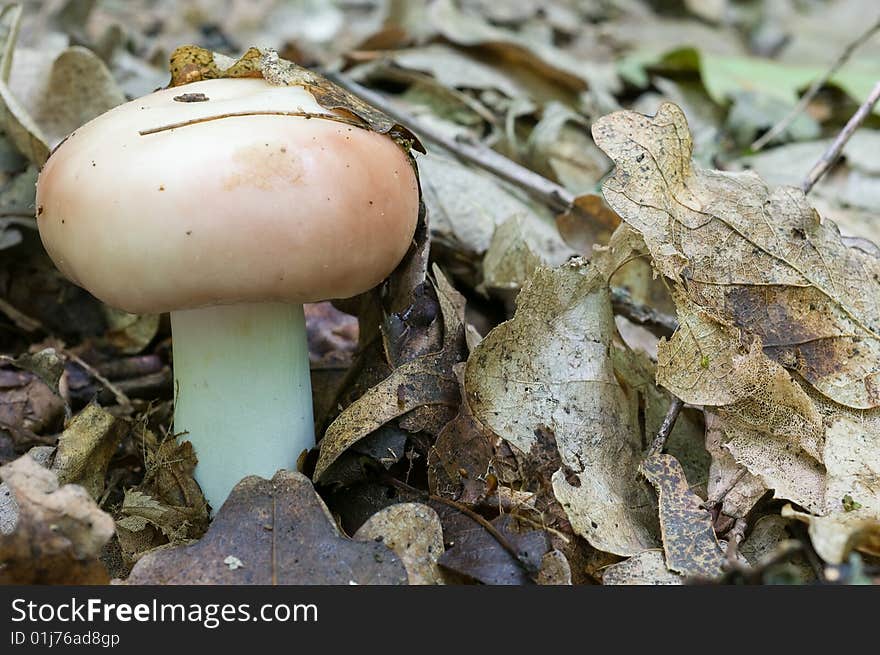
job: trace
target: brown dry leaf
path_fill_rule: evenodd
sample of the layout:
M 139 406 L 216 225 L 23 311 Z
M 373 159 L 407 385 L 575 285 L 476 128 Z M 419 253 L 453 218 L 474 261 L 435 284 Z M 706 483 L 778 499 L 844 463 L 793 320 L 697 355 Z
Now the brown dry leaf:
M 512 585 L 533 584 L 532 574 L 539 572 L 544 555 L 551 550 L 546 532 L 538 530 L 518 531 L 515 520 L 510 515 L 502 515 L 490 522 L 519 554 L 519 562 L 485 528 L 466 516 L 447 507 L 437 508 L 443 523 L 447 549 L 440 558 L 440 564 L 445 568 L 487 585 Z
M 616 564 L 612 564 L 604 569 L 602 573 L 602 585 L 683 585 L 683 577 L 667 568 L 663 552 L 664 551 L 654 549 L 644 551 Z
M 353 536 L 354 540 L 367 542 L 372 541 L 386 545 L 399 556 L 407 572 L 409 585 L 430 585 L 443 584 L 442 574 L 437 563 L 444 550 L 443 533 L 442 526 L 436 512 L 428 506 L 417 503 L 400 503 L 391 506 L 373 515 L 358 530 Z
M 855 408 L 880 407 L 880 261 L 871 255 L 845 245 L 832 221 L 822 222 L 799 190 L 787 186 L 771 190 L 753 173 L 725 173 L 695 168 L 691 161 L 692 143 L 685 118 L 679 107 L 665 102 L 653 118 L 630 112 L 617 112 L 593 124 L 595 142 L 616 162 L 616 173 L 602 185 L 606 199 L 625 221 L 642 233 L 658 271 L 668 278 L 693 305 L 729 330 L 738 331 L 744 344 L 759 339 L 765 357 L 799 374 L 833 401 Z M 714 357 L 717 344 L 697 342 L 705 356 Z
M 0 468 L 0 475 L 9 487 L 19 507 L 18 521 L 12 534 L 0 534 L 0 584 L 104 584 L 109 582 L 109 575 L 98 559 L 102 549 L 114 532 L 113 519 L 98 508 L 85 490 L 77 485 L 66 485 L 60 488 L 55 474 L 26 455 Z
M 160 442 L 150 430 L 143 430 L 138 447 L 144 452 L 146 473 L 141 484 L 134 488 L 126 490 L 117 521 L 117 531 L 121 548 L 125 557 L 133 561 L 151 549 L 168 544 L 176 545 L 201 536 L 208 526 L 207 504 L 193 475 L 197 460 L 190 441 L 178 443 L 173 438 L 165 438 Z
M 142 352 L 156 336 L 160 323 L 160 316 L 156 314 L 134 315 L 102 304 L 102 310 L 107 322 L 107 330 L 103 338 L 111 346 L 119 352 L 127 354 L 136 354 Z
M 420 179 L 426 204 L 431 217 L 431 231 L 434 242 L 475 257 L 487 252 L 497 229 L 515 219 L 520 221 L 522 232 L 528 236 L 527 246 L 548 265 L 560 265 L 572 251 L 563 241 L 553 224 L 553 214 L 543 206 L 530 200 L 520 189 L 487 172 L 446 155 L 433 152 L 419 159 Z
M 638 473 L 642 448 L 637 419 L 637 399 L 618 384 L 609 354 L 614 327 L 608 289 L 602 274 L 579 259 L 556 269 L 539 268 L 517 297 L 517 309 L 513 319 L 494 328 L 470 355 L 465 374 L 466 395 L 475 417 L 521 453 L 529 453 L 540 441 L 538 437 L 544 430 L 554 434 L 562 466 L 553 476 L 553 489 L 575 531 L 600 550 L 628 556 L 659 544 L 655 505 L 650 490 Z
M 706 448 L 711 457 L 707 490 L 707 501 L 709 505 L 720 503 L 720 509 L 723 514 L 736 518 L 745 518 L 762 496 L 767 492 L 767 488 L 760 479 L 752 474 L 742 465 L 737 463 L 731 452 L 723 446 L 728 440 L 723 419 L 713 412 L 706 410 L 705 414 L 706 428 Z
M 535 233 L 533 224 L 522 216 L 516 216 L 511 218 L 497 228 L 483 258 L 482 268 L 483 277 L 480 289 L 496 291 L 501 290 L 518 290 L 538 267 L 549 263 L 540 248 L 540 236 Z
M 458 415 L 442 429 L 429 453 L 428 460 L 428 481 L 430 493 L 467 503 L 472 503 L 484 496 L 487 488 L 487 478 L 494 455 L 494 445 L 497 438 L 494 434 L 474 418 L 463 389 L 464 363 L 455 366 L 457 376 L 460 380 L 461 396 L 462 400 Z
M 407 584 L 407 573 L 394 551 L 379 543 L 353 541 L 342 536 L 325 506 L 306 477 L 296 472 L 280 471 L 269 481 L 252 475 L 236 485 L 203 538 L 193 545 L 163 549 L 147 554 L 138 561 L 127 580 L 129 584 Z M 230 556 L 236 558 L 242 565 L 234 569 L 225 563 Z
M 691 490 L 680 464 L 673 456 L 666 454 L 652 454 L 642 463 L 641 471 L 657 490 L 659 500 L 660 522 L 667 568 L 688 577 L 716 578 L 720 575 L 724 553 L 715 535 L 711 513 L 701 507 L 701 500 Z
M 110 461 L 120 441 L 128 430 L 128 421 L 111 414 L 95 404 L 90 404 L 73 418 L 59 437 L 57 450 L 52 468 L 58 477 L 59 484 L 76 484 L 82 486 L 96 500 L 100 498 L 105 488 L 105 478 Z
M 462 357 L 464 345 L 463 299 L 445 279 L 439 269 L 435 267 L 435 277 L 437 281 L 437 296 L 443 323 L 443 340 L 439 351 L 426 354 L 401 364 L 384 380 L 370 389 L 348 407 L 331 423 L 319 444 L 320 452 L 314 475 L 318 481 L 331 465 L 350 447 L 392 420 L 411 412 L 433 406 L 456 408 L 459 403 L 459 390 L 453 367 Z M 406 425 L 407 429 L 422 429 L 424 425 Z
M 830 564 L 840 564 L 844 562 L 849 552 L 855 549 L 871 555 L 880 556 L 880 520 L 873 510 L 860 509 L 849 512 L 840 512 L 827 516 L 815 516 L 794 510 L 789 504 L 782 509 L 782 517 L 797 519 L 807 524 L 811 541 L 820 557 Z
M 540 585 L 553 586 L 572 585 L 572 575 L 571 566 L 564 553 L 559 550 L 555 549 L 548 552 L 542 557 L 541 568 L 536 577 L 536 583 Z
M 23 453 L 33 446 L 54 444 L 54 437 L 49 436 L 62 426 L 65 408 L 63 400 L 35 375 L 29 372 L 0 369 L 0 446 L 0 459 L 12 459 L 16 456 L 11 453 Z

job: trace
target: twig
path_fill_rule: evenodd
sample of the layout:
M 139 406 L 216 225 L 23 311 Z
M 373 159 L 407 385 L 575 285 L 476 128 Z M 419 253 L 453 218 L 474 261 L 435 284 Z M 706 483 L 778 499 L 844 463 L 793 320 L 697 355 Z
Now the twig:
M 684 401 L 675 396 L 666 414 L 659 430 L 651 445 L 648 455 L 649 457 L 658 454 L 663 450 L 671 432 L 684 405 Z
M 146 136 L 170 130 L 221 119 L 259 115 L 260 116 L 283 116 L 304 118 L 308 119 L 316 118 L 338 122 L 349 125 L 360 127 L 362 123 L 333 114 L 320 114 L 316 113 L 274 110 L 250 110 L 246 111 L 231 112 L 191 119 L 138 131 L 139 136 Z
M 826 85 L 830 79 L 849 59 L 854 51 L 874 35 L 880 28 L 880 17 L 876 22 L 855 40 L 848 45 L 826 73 L 815 80 L 790 112 L 767 132 L 753 142 L 751 146 L 752 150 L 756 152 L 760 150 L 780 134 L 785 131 L 798 115 L 803 112 L 822 87 Z
M 611 287 L 611 300 L 614 313 L 624 317 L 633 323 L 643 326 L 658 336 L 670 337 L 678 327 L 678 322 L 676 318 L 657 311 L 652 308 L 634 301 L 627 290 L 616 287 Z
M 42 324 L 37 320 L 25 314 L 4 299 L 0 298 L 0 311 L 8 317 L 19 328 L 27 332 L 41 331 L 46 332 Z
M 861 124 L 871 112 L 880 98 L 880 81 L 878 81 L 865 101 L 853 115 L 820 159 L 811 170 L 803 182 L 801 188 L 806 195 L 837 160 L 846 144 Z
M 344 76 L 333 73 L 326 73 L 328 78 L 386 114 L 414 133 L 417 137 L 435 144 L 463 159 L 468 161 L 521 188 L 556 212 L 560 213 L 577 210 L 574 195 L 565 188 L 481 144 L 461 139 L 452 139 L 432 127 L 421 123 L 414 117 L 399 109 L 381 94 L 368 89 Z
M 523 558 L 516 547 L 498 530 L 488 520 L 464 505 L 453 500 L 436 495 L 411 486 L 386 473 L 382 480 L 403 491 L 417 495 L 425 499 L 445 505 L 463 514 L 477 523 L 487 531 L 498 543 L 503 548 L 507 551 L 527 574 L 532 575 L 536 573 L 532 566 Z
M 77 355 L 63 348 L 61 352 L 87 372 L 92 377 L 100 383 L 109 391 L 113 394 L 115 399 L 118 404 L 127 410 L 131 410 L 133 406 L 131 401 L 125 393 L 93 367 Z
M 740 518 L 735 521 L 734 525 L 729 531 L 727 536 L 728 542 L 726 554 L 726 560 L 729 564 L 738 560 L 739 548 L 745 537 L 745 533 L 747 526 L 746 519 Z

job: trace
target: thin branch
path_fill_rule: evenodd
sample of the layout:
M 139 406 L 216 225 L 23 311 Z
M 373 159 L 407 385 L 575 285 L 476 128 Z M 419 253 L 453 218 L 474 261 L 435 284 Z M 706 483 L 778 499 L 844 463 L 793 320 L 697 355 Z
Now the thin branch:
M 790 112 L 767 132 L 752 143 L 751 147 L 754 152 L 759 151 L 775 138 L 787 129 L 799 114 L 803 112 L 820 90 L 830 79 L 849 59 L 855 50 L 872 37 L 880 28 L 880 17 L 878 20 L 855 40 L 848 45 L 826 73 L 815 80 Z
M 644 327 L 657 336 L 670 337 L 678 327 L 678 320 L 674 317 L 657 311 L 652 308 L 634 301 L 627 290 L 616 287 L 611 287 L 611 300 L 614 313 L 624 317 L 633 323 Z
M 806 195 L 839 158 L 846 144 L 861 124 L 869 115 L 880 98 L 880 81 L 878 81 L 865 101 L 853 115 L 820 159 L 811 170 L 802 184 L 802 189 Z
M 331 80 L 367 102 L 412 131 L 419 138 L 433 143 L 463 159 L 521 188 L 556 212 L 561 213 L 575 209 L 575 196 L 564 187 L 517 163 L 487 147 L 471 140 L 453 139 L 430 126 L 421 123 L 414 117 L 401 110 L 381 94 L 366 88 L 342 75 L 331 73 L 326 73 Z
M 77 355 L 66 349 L 62 349 L 61 352 L 87 372 L 92 377 L 112 393 L 117 403 L 127 410 L 131 410 L 133 406 L 131 401 L 125 393 L 96 369 Z
M 681 411 L 684 405 L 684 401 L 677 397 L 674 397 L 664 418 L 660 428 L 651 445 L 648 456 L 658 455 L 663 450 Z

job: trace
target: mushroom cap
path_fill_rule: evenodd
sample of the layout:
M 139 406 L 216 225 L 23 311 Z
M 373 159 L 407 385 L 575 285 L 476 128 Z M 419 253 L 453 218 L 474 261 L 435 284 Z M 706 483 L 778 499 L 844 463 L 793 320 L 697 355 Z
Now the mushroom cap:
M 39 233 L 49 255 L 64 275 L 109 305 L 134 313 L 151 313 L 243 302 L 307 302 L 352 296 L 376 286 L 395 269 L 410 245 L 418 216 L 419 194 L 417 178 L 407 153 L 389 137 L 342 122 L 347 115 L 326 110 L 303 87 L 278 87 L 254 78 L 209 80 L 162 90 L 114 108 L 75 131 L 51 156 L 38 176 L 36 204 Z M 139 132 L 229 113 L 274 111 L 329 115 L 326 119 L 284 115 L 226 116 L 145 134 Z

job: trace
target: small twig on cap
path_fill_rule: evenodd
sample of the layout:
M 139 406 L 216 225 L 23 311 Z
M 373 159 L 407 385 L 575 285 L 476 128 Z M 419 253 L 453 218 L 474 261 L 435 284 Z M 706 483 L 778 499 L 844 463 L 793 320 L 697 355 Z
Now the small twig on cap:
M 651 445 L 648 454 L 649 457 L 659 454 L 663 450 L 670 435 L 674 427 L 678 417 L 684 405 L 684 401 L 677 397 L 674 397 L 660 427 L 660 428 Z
M 251 110 L 249 111 L 232 112 L 196 118 L 139 131 L 138 135 L 145 136 L 206 122 L 228 118 L 251 116 L 287 116 L 305 118 L 309 119 L 314 118 L 333 121 L 357 127 L 362 127 L 363 123 L 334 114 L 327 114 L 306 112 L 263 110 Z
M 775 138 L 787 129 L 799 114 L 803 112 L 820 90 L 830 79 L 849 59 L 854 51 L 874 35 L 880 28 L 880 17 L 876 22 L 847 46 L 838 58 L 826 72 L 814 81 L 795 106 L 788 114 L 764 134 L 752 143 L 751 147 L 754 152 L 759 151 Z
M 853 115 L 820 159 L 810 171 L 803 182 L 801 187 L 804 193 L 808 194 L 814 186 L 839 158 L 845 146 L 854 133 L 871 112 L 880 98 L 880 81 L 878 81 L 865 101 Z

